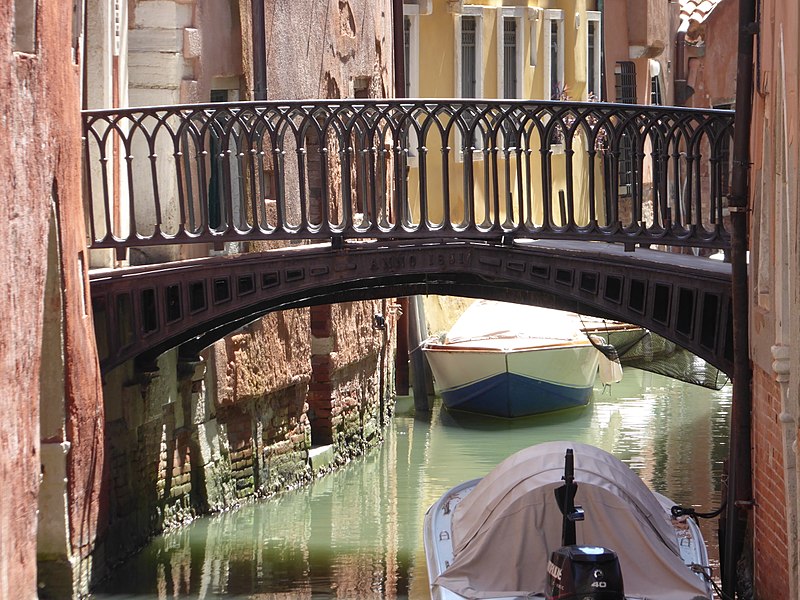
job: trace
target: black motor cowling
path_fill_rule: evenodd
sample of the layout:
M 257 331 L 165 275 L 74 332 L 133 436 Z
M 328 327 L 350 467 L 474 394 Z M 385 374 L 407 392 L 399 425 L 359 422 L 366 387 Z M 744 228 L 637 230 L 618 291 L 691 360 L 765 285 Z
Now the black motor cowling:
M 619 561 L 615 552 L 606 548 L 577 545 L 563 546 L 553 552 L 547 566 L 548 572 L 546 594 L 546 600 L 624 600 L 623 581 Z

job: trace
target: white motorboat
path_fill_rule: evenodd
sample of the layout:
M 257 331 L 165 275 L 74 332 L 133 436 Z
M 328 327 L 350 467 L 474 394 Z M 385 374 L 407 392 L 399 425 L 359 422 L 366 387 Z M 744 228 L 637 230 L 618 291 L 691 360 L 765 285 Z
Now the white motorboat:
M 423 342 L 422 349 L 431 368 L 437 391 L 447 408 L 501 417 L 519 417 L 584 406 L 591 397 L 600 362 L 609 363 L 588 337 L 580 315 L 546 308 L 477 299 L 462 315 L 444 336 L 430 338 Z M 622 376 L 620 369 L 616 380 Z
M 530 447 L 509 457 L 482 479 L 465 482 L 452 488 L 430 507 L 425 516 L 423 533 L 431 593 L 433 600 L 555 598 L 590 600 L 707 600 L 714 597 L 707 551 L 700 529 L 692 517 L 673 516 L 672 501 L 651 490 L 629 467 L 610 454 L 594 446 L 573 442 L 549 442 Z

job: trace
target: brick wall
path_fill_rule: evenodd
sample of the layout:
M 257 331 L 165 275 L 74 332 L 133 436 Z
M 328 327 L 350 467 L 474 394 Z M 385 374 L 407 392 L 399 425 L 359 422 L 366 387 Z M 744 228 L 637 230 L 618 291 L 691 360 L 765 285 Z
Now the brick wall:
M 256 497 L 264 497 L 309 481 L 314 475 L 309 453 L 312 447 L 314 387 L 309 373 L 299 373 L 289 378 L 286 366 L 274 369 L 266 379 L 231 367 L 228 351 L 245 366 L 253 364 L 249 352 L 264 348 L 260 343 L 248 350 L 247 336 L 241 336 L 235 344 L 230 339 L 217 344 L 198 366 L 182 366 L 174 350 L 160 357 L 156 373 L 138 374 L 129 363 L 108 375 L 106 387 L 109 511 L 103 556 L 109 568 L 140 547 L 151 535 L 184 522 L 198 514 L 220 510 Z M 390 418 L 394 361 L 393 357 L 394 315 L 387 315 L 387 331 L 372 330 L 372 314 L 383 309 L 385 301 L 376 301 L 339 309 L 338 328 L 347 328 L 340 338 L 350 346 L 342 353 L 328 351 L 320 355 L 325 365 L 327 419 L 330 427 L 333 465 L 343 464 L 381 441 L 381 428 Z M 335 335 L 337 328 L 329 322 L 314 331 Z M 296 367 L 309 364 L 306 359 L 287 361 Z M 300 343 L 299 348 L 309 352 L 312 347 Z M 102 575 L 103 567 L 98 563 L 96 572 Z M 289 342 L 275 346 L 287 349 Z
M 798 384 L 800 366 L 797 339 L 800 298 L 797 293 L 800 254 L 797 243 L 799 218 L 797 206 L 799 157 L 798 142 L 800 98 L 797 93 L 800 68 L 798 45 L 800 26 L 798 3 L 791 0 L 766 0 L 758 4 L 759 33 L 756 37 L 756 92 L 753 96 L 749 199 L 749 224 L 750 356 L 754 364 L 753 400 L 754 492 L 757 507 L 754 513 L 754 566 L 755 590 L 758 598 L 797 598 L 800 593 L 800 567 L 798 559 L 800 541 L 796 444 L 800 411 Z M 713 63 L 715 77 L 724 78 L 724 65 L 706 56 L 707 69 Z M 728 32 L 724 22 L 716 31 Z M 715 52 L 725 52 L 723 44 Z M 735 21 L 731 13 L 728 23 Z
M 313 426 L 311 436 L 313 445 L 331 444 L 333 440 L 333 401 L 334 393 L 333 372 L 335 367 L 332 355 L 333 346 L 332 337 L 332 311 L 330 305 L 311 307 L 310 313 L 312 344 L 311 349 L 311 381 L 309 391 L 309 415 Z
M 336 449 L 348 458 L 375 443 L 375 436 L 379 434 L 381 419 L 379 403 L 380 398 L 379 383 L 379 374 L 373 357 L 369 357 L 360 362 L 352 364 L 336 372 L 334 379 L 336 392 L 331 415 L 333 442 Z
M 790 598 L 787 539 L 786 504 L 797 500 L 786 498 L 784 475 L 782 424 L 779 417 L 782 410 L 779 386 L 772 376 L 755 366 L 753 376 L 753 485 L 756 507 L 753 513 L 754 525 L 755 586 L 759 598 Z
M 96 573 L 101 576 L 105 566 L 112 566 L 143 545 L 152 534 L 187 521 L 207 506 L 195 497 L 202 491 L 194 488 L 197 477 L 193 468 L 199 454 L 194 451 L 196 444 L 192 426 L 186 422 L 181 403 L 176 402 L 178 386 L 174 373 L 170 376 L 171 361 L 165 360 L 159 375 L 151 381 L 124 386 L 124 391 L 115 390 L 116 377 L 105 387 L 109 415 L 118 417 L 106 423 L 106 441 L 109 458 L 109 495 L 108 528 L 103 555 L 106 565 L 97 564 Z
M 253 494 L 256 488 L 255 479 L 252 417 L 244 407 L 237 406 L 221 411 L 217 414 L 219 422 L 224 424 L 227 434 L 229 457 L 232 477 L 235 484 L 236 498 L 242 498 Z

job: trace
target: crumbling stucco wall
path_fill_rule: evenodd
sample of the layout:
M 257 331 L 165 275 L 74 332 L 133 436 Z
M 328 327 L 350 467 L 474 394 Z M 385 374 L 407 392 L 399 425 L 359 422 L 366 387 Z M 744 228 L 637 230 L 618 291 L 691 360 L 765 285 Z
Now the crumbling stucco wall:
M 86 590 L 84 576 L 90 568 L 87 558 L 94 547 L 102 489 L 100 476 L 103 466 L 103 412 L 91 315 L 88 306 L 88 287 L 81 185 L 80 107 L 77 38 L 66 24 L 72 23 L 71 3 L 16 3 L 6 3 L 0 14 L 0 90 L 0 142 L 7 156 L 0 164 L 0 179 L 5 194 L 0 209 L 6 231 L 0 243 L 0 276 L 5 300 L 0 306 L 0 353 L 5 390 L 0 399 L 3 421 L 0 427 L 0 477 L 5 491 L 0 509 L 0 598 L 70 597 L 75 590 Z M 37 570 L 37 548 L 41 562 Z

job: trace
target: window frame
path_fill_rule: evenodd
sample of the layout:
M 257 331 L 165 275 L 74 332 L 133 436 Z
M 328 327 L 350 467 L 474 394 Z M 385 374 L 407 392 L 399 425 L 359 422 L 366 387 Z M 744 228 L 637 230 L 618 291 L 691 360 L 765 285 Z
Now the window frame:
M 455 53 L 455 98 L 464 99 L 479 99 L 484 98 L 483 57 L 483 46 L 484 6 L 463 6 L 460 12 L 455 14 L 455 35 L 454 39 Z M 462 48 L 463 44 L 462 31 L 463 17 L 475 18 L 475 93 L 473 97 L 463 95 L 462 66 Z M 464 162 L 461 133 L 456 131 L 455 138 L 458 150 L 454 154 L 456 162 Z M 473 153 L 472 158 L 473 162 L 483 160 L 483 145 L 480 144 Z
M 615 103 L 621 103 L 636 104 L 638 100 L 636 85 L 636 79 L 637 75 L 635 62 L 630 60 L 616 61 L 614 72 L 615 74 Z
M 733 146 L 732 138 L 724 136 L 720 143 L 720 194 L 723 198 L 727 198 L 731 192 L 732 184 L 731 180 L 733 170 L 732 166 Z M 713 105 L 712 108 L 716 110 L 731 110 L 735 109 L 735 102 L 731 101 Z M 724 209 L 727 210 L 727 203 Z
M 543 29 L 542 33 L 543 45 L 543 59 L 544 99 L 549 100 L 554 99 L 554 92 L 558 83 L 564 84 L 565 61 L 564 40 L 565 32 L 564 11 L 560 9 L 545 9 L 543 17 Z M 554 23 L 558 23 L 556 46 L 557 52 L 557 64 L 555 68 L 556 75 L 554 81 L 551 49 L 553 45 L 552 34 L 552 27 Z
M 541 17 L 544 9 L 537 7 L 529 7 L 527 10 L 528 30 L 529 38 L 529 50 L 528 63 L 530 67 L 536 67 L 538 63 L 538 41 L 540 37 L 538 34 L 538 27 L 541 21 Z
M 525 58 L 525 8 L 502 8 L 498 9 L 496 25 L 497 29 L 497 97 L 501 99 L 521 99 L 523 94 Z M 516 73 L 516 81 L 514 97 L 508 98 L 505 93 L 505 69 L 506 65 L 505 44 L 505 21 L 514 19 L 516 29 L 515 34 L 515 53 L 514 57 Z
M 403 10 L 405 65 L 406 72 L 405 75 L 406 93 L 408 98 L 418 98 L 420 94 L 419 83 L 419 69 L 420 47 L 419 30 L 420 32 L 420 15 L 426 14 L 425 7 L 421 7 L 417 4 L 411 4 L 403 3 Z M 409 24 L 409 35 L 408 44 L 406 44 L 405 35 L 405 25 L 407 21 Z
M 650 105 L 664 105 L 666 101 L 664 93 L 665 89 L 661 63 L 654 59 L 648 59 L 648 71 L 649 81 L 648 100 Z
M 420 89 L 420 17 L 432 14 L 432 4 L 430 0 L 423 0 L 412 3 L 407 1 L 403 3 L 403 36 L 405 76 L 405 90 L 406 98 L 419 98 L 421 94 Z M 418 137 L 414 128 L 409 128 L 405 138 L 404 144 L 407 148 L 406 160 L 408 166 L 414 167 L 418 166 Z M 406 40 L 406 23 L 408 23 L 408 37 Z
M 635 162 L 634 147 L 630 137 L 627 133 L 623 133 L 620 142 L 618 162 L 618 193 L 620 197 L 629 197 L 637 194 L 637 166 Z M 617 61 L 614 71 L 615 75 L 615 103 L 637 104 L 636 76 L 636 63 L 629 60 Z
M 483 53 L 483 36 L 484 14 L 483 7 L 477 6 L 464 6 L 460 12 L 456 14 L 455 40 L 455 98 L 469 98 L 463 95 L 462 68 L 462 22 L 464 17 L 470 17 L 475 19 L 475 93 L 474 98 L 484 98 L 484 89 L 483 70 L 481 66 Z
M 587 101 L 593 93 L 596 101 L 602 100 L 602 15 L 601 11 L 586 11 L 586 61 L 587 65 L 586 80 L 586 91 Z M 595 28 L 594 39 L 594 57 L 590 56 L 590 50 L 589 41 L 590 31 Z M 591 75 L 593 75 L 595 83 L 594 90 L 590 85 Z

